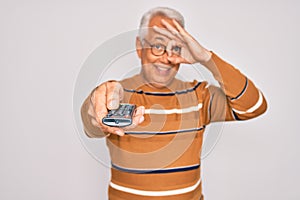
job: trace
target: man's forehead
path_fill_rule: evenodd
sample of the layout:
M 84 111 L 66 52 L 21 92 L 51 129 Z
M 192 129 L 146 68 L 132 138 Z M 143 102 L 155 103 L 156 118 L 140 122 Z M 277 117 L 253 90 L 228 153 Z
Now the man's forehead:
M 162 22 L 162 18 L 163 19 L 168 22 L 168 23 L 174 27 L 175 27 L 174 23 L 173 23 L 172 19 L 162 15 L 157 15 L 153 17 L 152 17 L 149 23 L 149 28 L 153 27 L 154 26 L 161 27 L 159 28 L 164 28 L 166 27 L 162 24 L 161 20 Z
M 170 39 L 164 35 L 160 34 L 153 30 L 153 26 L 156 26 L 160 28 L 167 28 L 161 23 L 162 19 L 163 19 L 173 26 L 175 27 L 174 23 L 173 23 L 172 19 L 165 16 L 159 15 L 153 17 L 152 18 L 149 23 L 149 27 L 148 31 L 147 38 L 151 40 L 162 41 L 167 41 Z
M 147 37 L 148 40 L 153 42 L 157 41 L 155 42 L 168 42 L 170 39 L 167 37 L 161 34 L 149 31 Z

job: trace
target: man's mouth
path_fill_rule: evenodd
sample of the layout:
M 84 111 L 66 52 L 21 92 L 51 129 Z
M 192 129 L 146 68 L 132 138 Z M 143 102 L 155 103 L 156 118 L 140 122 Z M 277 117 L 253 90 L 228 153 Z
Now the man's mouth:
M 168 66 L 164 67 L 166 66 L 162 66 L 154 65 L 157 71 L 160 75 L 169 75 L 170 71 L 171 71 L 172 67 Z

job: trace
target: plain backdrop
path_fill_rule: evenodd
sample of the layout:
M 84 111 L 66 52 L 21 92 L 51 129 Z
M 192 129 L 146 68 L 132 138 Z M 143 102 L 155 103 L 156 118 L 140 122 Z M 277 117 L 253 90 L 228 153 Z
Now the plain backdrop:
M 300 3 L 296 0 L 216 0 L 208 1 L 185 0 L 148 1 L 134 0 L 129 1 L 115 0 L 106 1 L 86 0 L 53 0 L 41 1 L 1 0 L 0 5 L 0 85 L 1 92 L 0 113 L 0 199 L 7 200 L 29 199 L 34 200 L 63 200 L 67 199 L 78 200 L 86 199 L 93 200 L 107 200 L 107 186 L 109 179 L 109 169 L 92 156 L 84 146 L 74 119 L 73 102 L 73 94 L 78 75 L 85 61 L 96 48 L 113 36 L 137 28 L 141 15 L 150 8 L 157 6 L 168 6 L 179 10 L 185 17 L 187 30 L 203 45 L 234 65 L 251 78 L 266 96 L 269 106 L 268 111 L 261 117 L 245 122 L 225 124 L 219 140 L 213 151 L 203 161 L 203 175 L 204 193 L 207 200 L 264 200 L 268 199 L 277 200 L 285 199 L 292 200 L 300 199 L 299 185 L 300 151 L 299 142 L 300 138 L 297 126 L 299 122 L 299 85 L 298 80 L 300 33 Z

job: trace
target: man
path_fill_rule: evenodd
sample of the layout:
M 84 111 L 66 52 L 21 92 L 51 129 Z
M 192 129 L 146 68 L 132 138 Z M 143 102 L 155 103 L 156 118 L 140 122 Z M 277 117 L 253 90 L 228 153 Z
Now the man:
M 265 112 L 267 105 L 263 95 L 246 76 L 212 52 L 200 45 L 184 28 L 184 20 L 181 14 L 172 9 L 159 7 L 148 11 L 141 20 L 139 35 L 136 40 L 136 48 L 137 54 L 141 60 L 141 73 L 132 77 L 119 81 L 109 81 L 102 84 L 93 90 L 82 106 L 82 118 L 86 134 L 90 137 L 106 137 L 107 143 L 110 153 L 112 165 L 111 172 L 111 181 L 109 187 L 109 199 L 114 200 L 124 199 L 153 200 L 157 199 L 170 200 L 194 200 L 204 199 L 202 193 L 200 171 L 200 159 L 203 136 L 206 127 L 210 122 L 224 121 L 245 120 L 256 117 Z M 221 87 L 211 86 L 206 82 L 185 82 L 175 78 L 181 63 L 189 64 L 200 63 L 210 71 L 219 83 Z M 124 128 L 109 127 L 102 124 L 102 118 L 107 114 L 108 110 L 118 108 L 120 101 L 137 105 L 132 125 Z

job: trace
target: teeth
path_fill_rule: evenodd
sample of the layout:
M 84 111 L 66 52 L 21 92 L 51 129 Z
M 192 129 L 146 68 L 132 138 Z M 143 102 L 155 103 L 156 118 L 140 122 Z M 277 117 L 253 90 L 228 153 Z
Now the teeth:
M 167 68 L 158 67 L 159 70 L 163 71 L 167 71 L 169 69 Z

